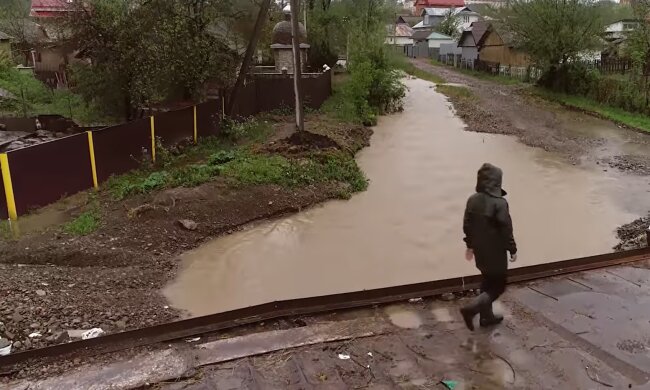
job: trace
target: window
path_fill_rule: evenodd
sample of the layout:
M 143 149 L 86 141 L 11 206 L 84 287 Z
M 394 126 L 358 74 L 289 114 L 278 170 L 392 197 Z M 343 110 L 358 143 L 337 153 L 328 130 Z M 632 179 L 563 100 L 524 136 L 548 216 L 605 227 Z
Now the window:
M 636 27 L 636 23 L 624 23 L 623 26 L 623 30 L 629 31 L 630 30 L 634 30 Z
M 470 21 L 470 17 L 467 15 L 466 14 L 463 18 L 464 23 L 469 23 Z

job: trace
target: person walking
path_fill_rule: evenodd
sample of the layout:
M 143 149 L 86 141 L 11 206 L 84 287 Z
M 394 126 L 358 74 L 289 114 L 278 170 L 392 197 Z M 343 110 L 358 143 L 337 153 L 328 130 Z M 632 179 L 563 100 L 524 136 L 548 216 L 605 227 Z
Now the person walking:
M 467 247 L 465 256 L 467 261 L 475 260 L 476 266 L 481 272 L 482 278 L 480 293 L 470 304 L 460 309 L 461 314 L 468 329 L 474 331 L 473 321 L 476 315 L 480 315 L 480 326 L 486 327 L 498 324 L 503 321 L 503 316 L 493 314 L 492 303 L 505 291 L 508 265 L 508 252 L 512 263 L 517 260 L 517 248 L 513 233 L 513 228 L 508 203 L 504 197 L 507 193 L 502 188 L 502 181 L 503 173 L 501 169 L 489 163 L 484 163 L 479 170 L 477 177 L 476 192 L 468 200 L 464 215 L 463 228 L 465 236 L 464 240 Z

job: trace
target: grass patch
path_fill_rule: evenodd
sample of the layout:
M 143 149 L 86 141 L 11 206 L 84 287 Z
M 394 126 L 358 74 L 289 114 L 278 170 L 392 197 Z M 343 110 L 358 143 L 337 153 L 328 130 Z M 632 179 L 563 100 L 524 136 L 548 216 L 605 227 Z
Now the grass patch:
M 580 96 L 562 94 L 552 92 L 538 88 L 532 89 L 534 95 L 541 97 L 547 100 L 559 103 L 569 107 L 597 114 L 599 116 L 610 120 L 620 124 L 645 131 L 650 133 L 650 117 L 642 114 L 628 112 L 622 109 L 610 106 L 604 105 L 588 98 Z
M 84 236 L 96 231 L 100 224 L 100 215 L 97 207 L 95 206 L 81 214 L 76 218 L 72 221 L 64 225 L 64 231 L 70 234 L 77 236 Z
M 443 85 L 437 85 L 436 88 L 437 91 L 449 97 L 454 98 L 466 100 L 471 100 L 476 98 L 475 96 L 469 88 L 449 85 Z
M 243 148 L 219 151 L 211 155 L 206 163 L 175 167 L 153 172 L 139 171 L 113 178 L 108 182 L 107 187 L 114 199 L 121 200 L 134 194 L 146 194 L 159 189 L 178 187 L 194 187 L 210 181 L 219 176 L 230 178 L 242 184 L 255 185 L 274 184 L 289 188 L 327 182 L 339 182 L 348 183 L 351 193 L 365 190 L 368 184 L 367 179 L 352 156 L 341 152 L 313 156 L 308 158 L 292 159 L 277 155 L 255 154 Z
M 473 70 L 469 69 L 459 68 L 447 65 L 434 59 L 430 62 L 435 66 L 444 66 L 449 67 L 458 72 L 480 79 L 495 82 L 500 84 L 509 85 L 513 85 L 520 84 L 524 83 L 524 82 L 516 78 L 509 77 L 501 75 L 495 75 L 490 73 Z
M 9 240 L 12 238 L 12 234 L 11 229 L 10 222 L 6 220 L 0 220 L 0 239 Z
M 302 186 L 325 182 L 341 182 L 348 183 L 352 192 L 364 191 L 368 185 L 367 179 L 352 157 L 341 152 L 315 156 L 305 159 L 288 159 L 282 156 L 272 155 L 265 155 L 243 154 L 238 158 L 223 165 L 223 175 L 234 179 L 241 183 L 248 184 L 274 184 L 286 187 Z
M 394 64 L 395 68 L 399 69 L 410 75 L 436 84 L 445 83 L 445 80 L 442 78 L 429 72 L 423 70 L 417 67 L 412 63 L 404 56 L 397 55 L 394 61 L 395 65 Z
M 345 95 L 345 86 L 348 81 L 349 83 L 349 75 L 334 76 L 332 84 L 332 94 L 324 103 L 319 110 L 328 116 L 344 122 L 360 124 L 363 124 L 363 119 L 359 114 L 352 100 Z
M 272 133 L 272 126 L 267 122 L 252 118 L 241 122 L 231 121 L 224 125 L 223 137 L 211 137 L 200 140 L 198 145 L 188 147 L 178 155 L 174 155 L 158 144 L 157 149 L 157 162 L 155 166 L 150 166 L 118 176 L 111 177 L 106 184 L 105 188 L 115 200 L 122 200 L 132 195 L 145 194 L 165 188 L 180 187 L 194 187 L 210 181 L 219 174 L 221 169 L 220 165 L 236 158 L 239 153 L 238 148 L 243 148 L 250 144 L 262 142 Z

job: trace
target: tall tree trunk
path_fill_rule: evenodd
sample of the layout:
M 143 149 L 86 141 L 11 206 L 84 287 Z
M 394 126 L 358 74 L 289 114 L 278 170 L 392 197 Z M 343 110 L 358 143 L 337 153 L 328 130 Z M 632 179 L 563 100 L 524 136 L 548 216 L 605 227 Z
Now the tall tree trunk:
M 244 58 L 242 62 L 239 74 L 228 101 L 227 113 L 231 114 L 238 94 L 242 87 L 260 37 L 263 26 L 267 17 L 268 11 L 270 6 L 271 0 L 264 0 L 261 5 L 255 25 L 253 34 L 248 44 Z
M 294 66 L 293 76 L 294 80 L 295 105 L 296 119 L 296 127 L 297 131 L 304 131 L 304 122 L 302 101 L 301 80 L 302 76 L 301 61 L 300 38 L 299 24 L 298 20 L 300 13 L 300 7 L 299 9 L 300 0 L 291 0 L 291 13 L 292 35 Z

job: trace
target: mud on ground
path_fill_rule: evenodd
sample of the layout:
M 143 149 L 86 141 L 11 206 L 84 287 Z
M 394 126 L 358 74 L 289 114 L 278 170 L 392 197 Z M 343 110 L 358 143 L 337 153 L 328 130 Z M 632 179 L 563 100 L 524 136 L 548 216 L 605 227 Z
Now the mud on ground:
M 469 88 L 474 98 L 449 97 L 457 113 L 466 123 L 468 131 L 497 134 L 514 135 L 524 144 L 562 155 L 574 164 L 605 165 L 623 172 L 642 175 L 650 175 L 650 154 L 630 154 L 621 149 L 617 142 L 597 134 L 585 134 L 574 129 L 579 121 L 573 122 L 567 121 L 565 116 L 559 114 L 567 111 L 564 107 L 541 99 L 528 92 L 529 88 L 522 84 L 506 85 L 473 77 L 446 66 L 435 66 L 425 60 L 412 61 L 419 68 L 441 77 L 447 82 Z M 650 135 L 628 130 L 625 135 L 630 143 L 650 148 Z M 585 114 L 576 112 L 575 117 Z
M 0 287 L 0 336 L 14 342 L 14 352 L 69 341 L 67 330 L 99 327 L 108 333 L 138 328 L 166 322 L 179 317 L 179 313 L 168 307 L 159 290 L 175 275 L 177 255 L 191 249 L 216 236 L 231 233 L 249 223 L 299 211 L 329 199 L 338 197 L 342 192 L 342 183 L 325 183 L 299 188 L 287 188 L 275 185 L 240 186 L 221 177 L 195 188 L 177 188 L 132 197 L 116 203 L 105 190 L 96 196 L 100 205 L 101 227 L 89 236 L 77 237 L 66 233 L 58 226 L 11 241 L 0 240 L 0 273 L 2 280 Z M 371 130 L 313 115 L 307 119 L 307 129 L 315 128 L 315 133 L 291 134 L 291 117 L 275 118 L 274 133 L 268 142 L 257 146 L 258 152 L 290 155 L 297 150 L 307 153 L 327 148 L 346 150 L 352 153 L 369 143 Z M 197 224 L 194 231 L 180 225 L 179 220 L 191 220 Z M 72 208 L 71 218 L 80 212 L 79 208 Z

